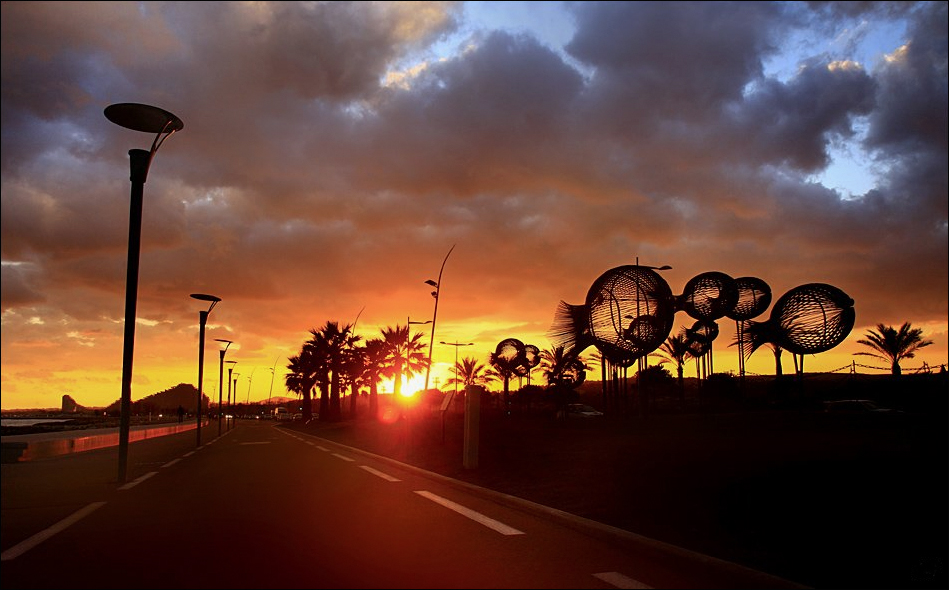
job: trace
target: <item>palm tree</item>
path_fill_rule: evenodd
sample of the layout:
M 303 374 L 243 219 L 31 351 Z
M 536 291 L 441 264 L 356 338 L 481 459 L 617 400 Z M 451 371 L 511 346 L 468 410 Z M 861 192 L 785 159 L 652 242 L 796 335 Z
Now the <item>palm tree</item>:
M 314 328 L 309 331 L 313 337 L 304 344 L 301 353 L 313 382 L 314 387 L 318 388 L 320 393 L 319 410 L 318 418 L 325 420 L 330 418 L 329 387 L 329 378 L 328 357 L 325 343 Z
M 509 384 L 512 377 L 518 375 L 520 370 L 523 366 L 521 358 L 517 356 L 510 358 L 506 356 L 500 355 L 496 352 L 492 352 L 489 356 L 489 364 L 493 370 L 489 376 L 493 378 L 499 378 L 503 383 L 503 388 L 505 411 L 509 416 L 510 412 L 510 393 Z
M 684 406 L 685 396 L 684 371 L 684 364 L 691 356 L 691 343 L 684 328 L 680 333 L 674 336 L 669 336 L 661 346 L 659 356 L 665 360 L 676 363 L 677 372 L 677 380 L 679 388 L 679 394 L 680 404 Z
M 343 380 L 350 388 L 350 413 L 351 417 L 356 417 L 359 390 L 364 383 L 363 377 L 365 372 L 365 349 L 358 347 L 357 344 L 362 338 L 350 332 L 343 353 L 343 357 L 342 372 Z
M 464 357 L 462 360 L 457 362 L 452 371 L 454 376 L 448 380 L 448 384 L 457 384 L 463 387 L 470 385 L 480 385 L 488 382 L 490 378 L 487 374 L 487 367 L 474 358 L 468 357 Z
M 366 341 L 362 350 L 363 364 L 362 381 L 369 386 L 369 405 L 370 417 L 376 417 L 378 414 L 378 384 L 382 377 L 386 361 L 387 351 L 386 345 L 384 340 L 378 338 L 374 338 Z
M 685 362 L 691 358 L 692 354 L 689 340 L 684 328 L 680 333 L 674 336 L 669 336 L 661 346 L 659 356 L 668 361 L 676 363 L 677 369 L 677 376 L 680 384 L 684 378 L 684 368 Z
M 288 372 L 285 379 L 287 389 L 294 392 L 302 397 L 302 405 L 303 421 L 307 422 L 312 419 L 312 410 L 311 393 L 316 381 L 314 374 L 311 356 L 308 352 L 308 348 L 305 344 L 300 354 L 289 357 Z
M 421 341 L 423 335 L 420 331 L 410 337 L 409 325 L 401 326 L 397 324 L 394 328 L 385 328 L 381 330 L 386 353 L 383 374 L 394 379 L 393 395 L 398 402 L 401 393 L 402 379 L 403 374 L 409 379 L 420 372 L 427 366 L 428 359 L 424 353 L 424 345 Z
M 556 383 L 566 367 L 569 356 L 565 354 L 565 346 L 557 346 L 551 349 L 546 349 L 540 352 L 541 360 L 540 366 L 548 386 L 552 386 Z
M 901 375 L 900 360 L 914 358 L 917 350 L 934 343 L 930 340 L 923 340 L 921 328 L 912 328 L 910 322 L 905 322 L 899 329 L 879 323 L 875 330 L 871 329 L 866 333 L 865 338 L 856 341 L 874 350 L 876 352 L 858 352 L 852 354 L 871 357 L 890 362 L 892 375 Z
M 344 378 L 343 374 L 346 362 L 346 351 L 349 347 L 352 339 L 351 332 L 351 325 L 347 325 L 341 328 L 338 322 L 328 320 L 319 331 L 314 329 L 310 331 L 313 336 L 312 341 L 322 353 L 325 360 L 326 371 L 330 377 L 329 388 L 329 420 L 337 420 L 341 415 L 340 392 Z

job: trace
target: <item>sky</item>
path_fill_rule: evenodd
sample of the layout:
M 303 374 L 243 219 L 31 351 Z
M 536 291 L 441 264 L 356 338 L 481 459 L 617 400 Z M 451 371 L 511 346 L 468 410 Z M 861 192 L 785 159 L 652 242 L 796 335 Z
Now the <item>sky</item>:
M 867 330 L 909 322 L 934 343 L 903 364 L 904 370 L 947 363 L 947 2 L 353 2 L 2 2 L 2 409 L 59 407 L 64 394 L 87 406 L 105 406 L 121 396 L 130 204 L 129 149 L 149 149 L 155 136 L 114 125 L 102 113 L 112 103 L 140 103 L 168 110 L 185 124 L 155 153 L 144 189 L 132 390 L 133 401 L 182 383 L 198 383 L 199 313 L 208 304 L 188 297 L 195 292 L 221 297 L 208 318 L 203 391 L 216 398 L 220 360 L 215 339 L 233 340 L 225 358 L 236 361 L 239 401 L 283 394 L 287 360 L 326 321 L 351 324 L 363 339 L 378 337 L 384 328 L 433 319 L 435 301 L 425 281 L 441 279 L 434 338 L 432 386 L 444 386 L 456 355 L 484 361 L 506 337 L 545 349 L 559 303 L 582 304 L 596 277 L 621 265 L 671 266 L 661 274 L 676 295 L 701 272 L 766 280 L 775 298 L 804 283 L 831 283 L 855 299 L 856 325 L 840 346 L 805 358 L 805 371 L 883 372 L 884 362 L 855 355 Z M 723 318 L 713 352 L 716 372 L 738 370 L 733 321 Z M 749 374 L 774 374 L 774 356 L 764 347 L 745 362 Z M 679 312 L 673 333 L 695 321 Z M 429 343 L 431 325 L 412 325 Z

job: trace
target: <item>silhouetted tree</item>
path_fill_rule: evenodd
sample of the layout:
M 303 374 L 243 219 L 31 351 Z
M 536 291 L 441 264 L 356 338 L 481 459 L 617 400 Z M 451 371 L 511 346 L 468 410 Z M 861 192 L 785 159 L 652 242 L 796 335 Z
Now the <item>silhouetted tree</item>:
M 864 338 L 857 341 L 857 342 L 874 350 L 875 352 L 862 352 L 852 353 L 856 356 L 868 356 L 890 362 L 892 375 L 901 375 L 900 362 L 904 359 L 910 359 L 915 357 L 915 352 L 924 347 L 931 345 L 933 341 L 923 339 L 921 328 L 912 328 L 910 322 L 905 322 L 899 329 L 879 323 L 875 330 L 871 329 L 866 333 Z
M 320 330 L 310 330 L 313 337 L 311 341 L 324 359 L 326 368 L 329 378 L 329 420 L 338 420 L 341 415 L 341 408 L 340 397 L 346 358 L 346 351 L 351 341 L 351 325 L 340 327 L 339 323 L 334 321 L 327 321 Z
M 489 377 L 501 379 L 503 386 L 503 395 L 505 411 L 509 413 L 510 409 L 510 391 L 509 384 L 512 377 L 518 374 L 518 370 L 521 365 L 521 359 L 516 357 L 508 358 L 497 354 L 497 352 L 492 352 L 489 357 L 489 365 L 492 367 L 493 371 L 489 373 Z
M 287 368 L 288 373 L 285 377 L 285 382 L 287 389 L 301 396 L 303 420 L 306 422 L 312 419 L 312 410 L 311 393 L 315 383 L 313 368 L 308 352 L 308 348 L 305 344 L 299 355 L 289 356 Z
M 363 383 L 363 377 L 365 369 L 365 350 L 356 345 L 363 339 L 352 332 L 352 326 L 346 326 L 350 329 L 343 350 L 342 369 L 342 382 L 350 388 L 350 416 L 355 417 L 357 412 L 358 394 L 360 388 Z
M 677 379 L 679 391 L 679 396 L 680 406 L 684 408 L 685 398 L 684 369 L 685 362 L 691 357 L 691 343 L 684 328 L 680 333 L 674 336 L 669 336 L 661 346 L 659 356 L 664 360 L 675 363 L 677 371 Z
M 386 351 L 385 363 L 383 374 L 394 379 L 393 393 L 397 402 L 401 394 L 402 376 L 406 375 L 408 379 L 424 370 L 428 361 L 424 352 L 425 344 L 420 340 L 424 337 L 420 331 L 410 337 L 409 325 L 401 326 L 396 324 L 395 328 L 386 328 L 382 329 L 383 340 Z
M 487 374 L 487 367 L 475 358 L 465 357 L 456 363 L 452 371 L 453 375 L 448 381 L 449 385 L 457 384 L 463 388 L 469 385 L 481 385 L 489 381 L 490 377 Z
M 387 350 L 385 342 L 381 339 L 377 338 L 366 340 L 363 350 L 363 368 L 362 379 L 369 389 L 369 409 L 370 417 L 374 418 L 378 416 L 378 385 L 382 378 L 386 360 Z
M 565 354 L 565 346 L 557 346 L 553 348 L 542 350 L 540 354 L 541 358 L 540 366 L 547 385 L 552 386 L 556 384 L 567 367 L 567 361 L 573 357 Z

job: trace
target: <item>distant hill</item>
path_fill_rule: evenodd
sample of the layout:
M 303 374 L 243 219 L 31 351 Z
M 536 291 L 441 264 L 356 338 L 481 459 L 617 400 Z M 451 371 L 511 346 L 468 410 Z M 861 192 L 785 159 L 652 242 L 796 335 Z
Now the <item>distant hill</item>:
M 62 405 L 61 410 L 63 414 L 80 413 L 85 413 L 90 409 L 80 405 L 69 395 L 67 394 L 62 396 Z
M 140 400 L 131 402 L 131 414 L 158 414 L 169 413 L 174 414 L 180 405 L 189 414 L 195 413 L 197 409 L 197 388 L 190 384 L 181 383 L 171 388 L 148 396 Z M 106 413 L 116 415 L 120 413 L 120 399 L 105 408 Z M 207 411 L 209 404 L 209 396 L 203 395 L 202 411 Z
M 299 401 L 299 398 L 295 397 L 275 396 L 269 399 L 270 404 L 284 404 L 292 402 Z

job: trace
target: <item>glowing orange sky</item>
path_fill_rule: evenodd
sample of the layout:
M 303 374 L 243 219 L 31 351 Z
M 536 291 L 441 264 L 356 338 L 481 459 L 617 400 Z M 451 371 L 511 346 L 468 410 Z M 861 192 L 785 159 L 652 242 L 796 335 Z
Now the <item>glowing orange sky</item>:
M 857 363 L 883 367 L 854 353 L 868 328 L 910 322 L 935 343 L 902 365 L 907 369 L 947 363 L 949 241 L 947 235 L 946 3 L 740 3 L 525 3 L 508 13 L 504 3 L 31 3 L 2 3 L 2 408 L 58 407 L 64 393 L 89 406 L 107 405 L 120 397 L 129 213 L 129 148 L 148 148 L 153 137 L 113 125 L 102 114 L 108 104 L 135 101 L 168 109 L 185 123 L 154 158 L 145 189 L 132 399 L 197 380 L 198 303 L 190 292 L 220 296 L 208 325 L 204 391 L 215 397 L 218 377 L 217 337 L 235 341 L 226 358 L 238 361 L 239 399 L 266 399 L 276 361 L 273 395 L 282 395 L 286 360 L 324 322 L 353 323 L 362 337 L 376 337 L 384 327 L 431 319 L 434 302 L 424 281 L 436 278 L 448 250 L 436 328 L 432 385 L 445 383 L 456 350 L 439 342 L 474 342 L 458 352 L 484 361 L 502 339 L 512 337 L 544 349 L 559 301 L 581 305 L 593 280 L 610 268 L 633 263 L 673 267 L 662 274 L 676 295 L 693 276 L 709 271 L 765 279 L 776 298 L 799 284 L 822 282 L 838 286 L 856 301 L 856 327 L 843 345 L 805 360 L 806 371 L 831 371 Z M 721 320 L 714 370 L 737 370 L 732 322 Z M 746 364 L 751 373 L 772 374 L 771 352 L 761 348 Z M 857 162 L 849 180 L 831 175 Z M 674 331 L 692 321 L 680 313 Z

